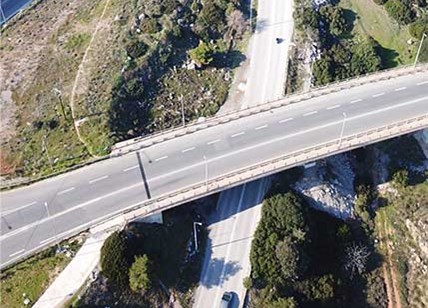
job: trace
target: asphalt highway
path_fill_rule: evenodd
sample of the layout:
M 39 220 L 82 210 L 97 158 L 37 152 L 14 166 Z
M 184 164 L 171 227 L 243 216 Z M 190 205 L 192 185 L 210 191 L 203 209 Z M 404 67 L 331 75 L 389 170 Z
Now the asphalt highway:
M 196 183 L 203 183 L 208 179 L 220 176 L 245 167 L 314 145 L 338 139 L 343 127 L 343 137 L 381 126 L 428 113 L 428 72 L 416 74 L 368 84 L 318 97 L 305 102 L 290 105 L 209 128 L 155 145 L 140 151 L 104 161 L 48 180 L 0 194 L 1 206 L 1 266 L 5 266 L 23 255 L 30 254 L 34 249 L 48 244 L 69 231 L 81 228 L 114 212 L 119 212 L 141 201 L 175 191 Z
M 0 5 L 1 9 L 0 14 L 0 25 L 11 18 L 12 17 L 20 10 L 27 6 L 33 0 L 0 0 Z

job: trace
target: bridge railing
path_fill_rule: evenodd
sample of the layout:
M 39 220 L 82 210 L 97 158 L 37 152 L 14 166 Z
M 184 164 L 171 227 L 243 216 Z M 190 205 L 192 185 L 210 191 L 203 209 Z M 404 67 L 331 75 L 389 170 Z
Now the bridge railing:
M 215 115 L 200 123 L 196 120 L 189 123 L 185 126 L 176 127 L 145 136 L 135 138 L 118 143 L 112 147 L 112 151 L 110 155 L 113 157 L 118 156 L 142 149 L 159 143 L 211 127 L 253 115 L 258 113 L 273 110 L 291 104 L 303 102 L 318 97 L 362 85 L 407 75 L 428 71 L 428 64 L 424 64 L 417 66 L 403 66 L 399 68 L 393 68 L 340 81 L 320 87 L 312 89 L 308 92 L 298 93 L 281 97 L 275 100 L 271 100 L 258 105 L 239 110 L 232 111 L 219 115 Z
M 22 255 L 1 265 L 0 269 L 4 269 L 11 264 L 23 259 L 32 254 L 89 228 L 99 231 L 123 227 L 127 222 L 136 218 L 164 210 L 244 183 L 253 180 L 316 160 L 332 155 L 401 135 L 419 130 L 428 127 L 428 114 L 411 118 L 371 129 L 360 133 L 337 138 L 327 142 L 290 153 L 232 172 L 183 188 L 178 191 L 162 195 L 158 197 L 135 204 L 107 215 L 58 235 L 43 246 L 27 251 Z
M 415 67 L 413 66 L 404 66 L 381 71 L 340 81 L 320 87 L 312 89 L 308 92 L 298 93 L 282 97 L 272 101 L 268 101 L 258 105 L 241 110 L 237 110 L 207 118 L 204 122 L 200 123 L 193 121 L 186 125 L 166 130 L 146 136 L 139 137 L 118 143 L 112 147 L 111 154 L 84 162 L 65 169 L 60 171 L 41 176 L 12 183 L 1 184 L 0 190 L 12 189 L 16 187 L 26 185 L 78 169 L 83 167 L 112 157 L 116 157 L 149 147 L 156 144 L 218 125 L 253 115 L 258 113 L 276 109 L 287 105 L 306 101 L 313 98 L 321 96 L 362 85 L 372 83 L 379 81 L 428 71 L 428 64 L 421 64 Z

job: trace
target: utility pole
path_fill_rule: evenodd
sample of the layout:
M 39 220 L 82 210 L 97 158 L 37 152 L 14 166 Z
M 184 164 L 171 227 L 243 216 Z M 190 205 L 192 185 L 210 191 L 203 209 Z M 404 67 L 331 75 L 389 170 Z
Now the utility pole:
M 198 245 L 197 234 L 196 225 L 202 226 L 202 223 L 200 222 L 193 222 L 194 239 L 195 243 L 195 251 L 198 252 Z
M 208 164 L 206 156 L 204 155 L 203 157 L 205 165 L 205 183 L 206 189 L 208 192 Z
M 414 65 L 414 67 L 416 67 L 418 60 L 419 56 L 422 46 L 423 43 L 425 38 L 426 38 L 427 34 L 425 33 L 423 33 L 420 44 L 419 45 L 415 60 Z
M 9 224 L 3 216 L 1 216 L 2 219 L 5 223 L 8 229 L 11 230 L 12 228 L 11 224 L 10 226 Z
M 47 149 L 46 135 L 43 135 L 42 141 L 42 145 L 45 152 L 47 156 L 50 166 L 51 170 L 53 170 L 53 166 L 51 158 L 49 154 L 48 147 Z
M 183 95 L 180 95 L 179 100 L 181 104 L 181 109 L 182 121 L 182 125 L 184 128 L 185 124 L 185 119 L 184 108 Z
M 55 226 L 53 219 L 52 217 L 52 228 L 54 233 L 54 237 L 55 241 L 59 240 L 57 238 L 57 234 Z M 44 204 L 48 217 L 49 220 L 51 216 L 50 213 L 49 209 L 48 204 L 47 202 L 44 202 Z M 58 241 L 57 243 L 58 251 L 60 251 L 60 246 Z
M 341 146 L 344 130 L 347 117 L 346 113 L 344 111 L 343 113 L 343 121 L 341 129 L 340 137 L 339 142 L 339 148 L 340 150 Z

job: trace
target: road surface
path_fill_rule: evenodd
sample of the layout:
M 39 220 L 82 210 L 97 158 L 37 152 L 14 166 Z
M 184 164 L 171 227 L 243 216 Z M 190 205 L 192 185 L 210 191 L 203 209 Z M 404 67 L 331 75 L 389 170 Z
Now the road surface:
M 305 102 L 285 106 L 228 122 L 160 143 L 139 151 L 105 161 L 25 187 L 1 193 L 1 234 L 0 239 L 1 251 L 0 260 L 3 267 L 21 256 L 31 254 L 33 250 L 47 245 L 59 237 L 64 238 L 65 234 L 85 228 L 113 213 L 120 212 L 144 200 L 170 193 L 243 168 L 318 144 L 337 140 L 343 129 L 343 136 L 352 135 L 402 120 L 428 114 L 428 74 L 427 71 L 367 84 L 314 98 Z
M 262 202 L 267 185 L 271 179 L 262 179 L 221 192 L 216 211 L 211 219 L 213 223 L 209 225 L 208 244 L 206 248 L 204 265 L 202 270 L 200 284 L 196 292 L 194 304 L 195 308 L 209 308 L 218 304 L 223 293 L 227 291 L 235 294 L 234 307 L 238 307 L 238 302 L 241 306 L 245 296 L 245 289 L 243 285 L 243 278 L 250 275 L 250 263 L 249 258 L 251 246 L 251 240 L 261 215 Z M 239 91 L 243 91 L 243 95 L 232 95 L 225 105 L 233 105 L 222 107 L 220 111 L 227 111 L 231 109 L 241 109 L 254 106 L 266 101 L 271 101 L 283 95 L 286 78 L 289 45 L 291 41 L 293 30 L 292 7 L 292 0 L 258 1 L 256 30 L 250 41 L 249 52 L 249 67 L 245 66 L 238 74 L 238 82 L 246 85 L 237 87 Z M 276 43 L 276 38 L 281 38 L 281 43 Z M 244 75 L 245 81 L 239 80 L 241 75 Z
M 32 0 L 0 0 L 0 9 L 1 7 L 0 14 L 0 25 L 1 25 L 6 21 L 8 20 L 16 14 L 22 9 L 24 8 L 31 3 Z

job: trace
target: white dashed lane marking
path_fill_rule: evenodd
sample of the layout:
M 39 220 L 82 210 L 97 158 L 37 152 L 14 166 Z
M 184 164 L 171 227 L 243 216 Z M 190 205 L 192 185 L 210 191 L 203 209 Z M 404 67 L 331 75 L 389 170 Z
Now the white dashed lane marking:
M 372 95 L 373 98 L 379 97 L 385 95 L 385 92 L 383 92 L 376 94 Z
M 279 123 L 283 123 L 293 120 L 293 118 L 289 118 L 281 120 L 280 119 Z
M 209 145 L 219 142 L 220 142 L 220 139 L 216 139 L 216 140 L 211 141 L 206 144 Z
M 108 175 L 107 175 L 100 177 L 89 181 L 89 184 L 93 184 L 94 183 L 108 178 Z
M 241 132 L 231 135 L 232 138 L 234 138 L 245 134 L 245 132 Z
M 123 169 L 124 172 L 130 171 L 135 169 L 139 167 L 139 165 L 136 165 Z
M 263 129 L 268 127 L 268 125 L 266 124 L 255 128 L 255 130 L 258 130 Z
M 185 153 L 191 151 L 195 149 L 195 147 L 190 147 L 192 148 L 188 148 L 184 150 L 182 150 L 182 153 Z
M 360 102 L 363 100 L 361 99 L 356 99 L 354 100 L 353 100 L 349 103 L 351 104 L 358 103 L 356 102 Z
M 303 114 L 304 117 L 316 114 L 319 112 L 317 111 L 313 111 L 311 112 L 310 112 Z
M 167 156 L 163 156 L 159 158 L 155 159 L 155 161 L 160 161 L 165 159 L 169 157 L 166 155 Z
M 405 87 L 401 87 L 399 88 L 395 88 L 397 89 L 393 90 L 397 92 L 405 90 L 407 88 Z
M 335 106 L 331 106 L 327 108 L 326 109 L 326 110 L 330 110 L 335 109 L 340 107 L 340 105 L 333 105 Z
M 76 188 L 73 187 L 66 189 L 57 193 L 57 195 L 61 195 L 71 191 L 75 189 Z
M 425 81 L 417 83 L 417 86 L 428 84 L 428 81 Z

